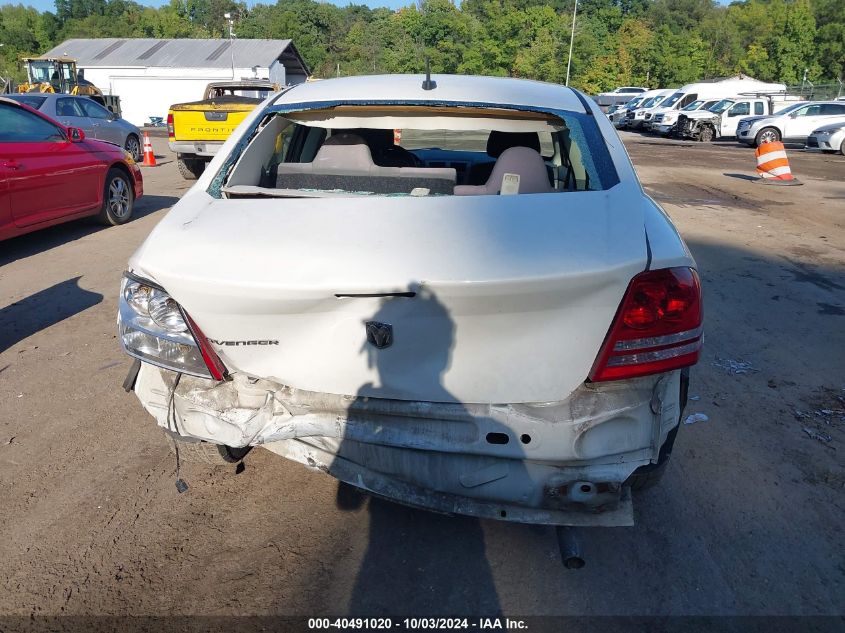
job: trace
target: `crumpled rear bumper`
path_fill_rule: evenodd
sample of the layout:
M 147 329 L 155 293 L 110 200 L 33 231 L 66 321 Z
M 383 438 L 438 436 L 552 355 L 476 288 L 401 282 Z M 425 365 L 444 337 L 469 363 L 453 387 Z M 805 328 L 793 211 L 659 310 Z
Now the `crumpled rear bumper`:
M 630 494 L 624 483 L 636 468 L 655 462 L 668 433 L 679 423 L 680 371 L 626 381 L 582 385 L 564 402 L 502 405 L 414 402 L 307 392 L 239 374 L 222 383 L 177 374 L 143 363 L 134 389 L 146 410 L 168 431 L 230 446 L 258 445 L 384 498 L 436 511 L 537 524 L 614 526 L 633 524 Z

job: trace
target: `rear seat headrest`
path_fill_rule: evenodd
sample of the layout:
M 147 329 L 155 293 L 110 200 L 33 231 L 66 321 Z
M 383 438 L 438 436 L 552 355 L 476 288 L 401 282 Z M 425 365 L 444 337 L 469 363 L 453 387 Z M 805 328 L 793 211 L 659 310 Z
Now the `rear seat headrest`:
M 506 149 L 497 160 L 487 181 L 484 185 L 461 185 L 454 188 L 454 195 L 496 195 L 500 193 L 505 175 L 512 174 L 519 176 L 517 193 L 521 194 L 542 193 L 548 193 L 556 191 L 549 181 L 549 175 L 545 162 L 542 157 L 535 149 L 519 146 Z
M 315 171 L 352 174 L 357 173 L 367 174 L 377 169 L 373 161 L 370 150 L 361 137 L 353 134 L 341 133 L 333 135 L 323 143 L 313 160 L 312 164 Z

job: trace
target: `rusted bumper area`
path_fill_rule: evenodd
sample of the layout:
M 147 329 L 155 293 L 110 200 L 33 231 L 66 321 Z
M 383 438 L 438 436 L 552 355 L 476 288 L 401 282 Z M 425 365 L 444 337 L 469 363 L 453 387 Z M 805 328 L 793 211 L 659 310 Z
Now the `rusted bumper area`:
M 184 376 L 143 364 L 135 389 L 143 405 L 163 427 L 172 432 L 230 446 L 262 445 L 271 451 L 378 495 L 406 504 L 441 512 L 537 524 L 617 526 L 633 524 L 630 494 L 623 484 L 637 467 L 656 462 L 667 433 L 679 423 L 680 372 L 623 382 L 583 385 L 563 402 L 493 405 L 415 402 L 304 392 L 269 381 L 238 375 L 223 384 Z

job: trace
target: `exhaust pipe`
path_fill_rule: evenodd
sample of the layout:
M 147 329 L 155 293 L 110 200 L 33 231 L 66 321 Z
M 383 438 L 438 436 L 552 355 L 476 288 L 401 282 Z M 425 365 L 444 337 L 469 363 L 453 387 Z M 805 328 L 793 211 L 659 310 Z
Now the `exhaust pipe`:
M 577 536 L 576 528 L 565 526 L 556 526 L 556 534 L 561 555 L 562 562 L 565 568 L 570 569 L 580 569 L 584 567 L 586 563 L 581 553 L 580 540 Z

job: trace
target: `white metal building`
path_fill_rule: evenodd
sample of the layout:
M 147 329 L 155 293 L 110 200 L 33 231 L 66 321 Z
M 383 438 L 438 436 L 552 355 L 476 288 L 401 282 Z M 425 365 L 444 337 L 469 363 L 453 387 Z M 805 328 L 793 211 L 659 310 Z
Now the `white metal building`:
M 149 122 L 151 116 L 165 117 L 170 104 L 201 99 L 207 83 L 220 80 L 250 78 L 270 79 L 283 86 L 304 82 L 310 72 L 291 40 L 167 39 L 131 39 L 103 38 L 99 39 L 69 39 L 47 52 L 44 56 L 65 56 L 75 58 L 79 69 L 84 71 L 84 78 L 94 84 L 106 94 L 120 95 L 123 118 L 139 126 Z

